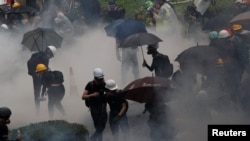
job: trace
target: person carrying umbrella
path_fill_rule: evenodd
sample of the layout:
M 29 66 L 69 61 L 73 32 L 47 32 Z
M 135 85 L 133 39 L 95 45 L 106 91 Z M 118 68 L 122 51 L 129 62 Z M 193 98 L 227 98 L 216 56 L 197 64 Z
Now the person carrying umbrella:
M 144 60 L 142 66 L 147 68 L 148 70 L 152 72 L 153 71 L 155 72 L 155 76 L 164 77 L 170 77 L 172 75 L 173 71 L 173 65 L 171 64 L 169 59 L 167 55 L 164 55 L 158 52 L 157 50 L 159 46 L 158 44 L 159 43 L 155 44 L 148 45 L 147 52 L 147 54 L 152 55 L 153 59 L 151 66 L 148 65 L 146 61 L 147 60 Z
M 94 126 L 96 130 L 94 134 L 90 137 L 91 141 L 102 141 L 102 135 L 105 128 L 107 119 L 106 104 L 104 95 L 105 89 L 104 73 L 103 73 L 102 69 L 98 68 L 95 68 L 93 72 L 94 78 L 94 80 L 88 82 L 87 85 L 86 85 L 82 95 L 82 100 L 85 100 L 85 105 L 89 108 L 94 124 Z
M 119 126 L 124 134 L 122 138 L 123 138 L 124 141 L 128 139 L 129 128 L 128 121 L 126 114 L 126 113 L 128 109 L 128 103 L 126 99 L 122 96 L 118 94 L 122 90 L 118 90 L 118 87 L 115 81 L 111 79 L 110 79 L 106 81 L 106 86 L 105 84 L 106 90 L 106 100 L 109 105 L 110 109 L 109 116 L 109 122 L 113 137 L 113 141 L 118 141 L 119 133 Z
M 27 62 L 28 73 L 31 77 L 32 76 L 33 81 L 34 95 L 35 100 L 36 112 L 39 113 L 40 106 L 40 102 L 39 98 L 41 90 L 41 81 L 38 76 L 36 72 L 36 68 L 38 64 L 44 64 L 48 69 L 49 63 L 49 59 L 50 59 L 55 56 L 54 55 L 56 51 L 56 50 L 55 46 L 48 46 L 45 51 L 46 52 L 39 52 L 33 53 Z M 39 69 L 44 69 L 42 68 L 41 68 Z

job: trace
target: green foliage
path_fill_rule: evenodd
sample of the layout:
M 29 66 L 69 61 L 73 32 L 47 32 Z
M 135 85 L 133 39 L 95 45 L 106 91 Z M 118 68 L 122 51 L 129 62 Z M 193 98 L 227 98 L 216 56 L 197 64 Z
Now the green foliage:
M 142 9 L 143 4 L 148 0 L 115 0 L 118 6 L 125 8 L 126 12 L 126 17 L 129 18 L 134 18 L 134 15 L 139 12 L 143 10 Z M 225 8 L 229 6 L 233 5 L 235 0 L 215 0 L 216 2 L 216 6 L 210 5 L 209 10 L 211 10 L 213 12 L 220 11 Z M 177 12 L 177 15 L 180 17 L 186 8 L 186 7 L 188 3 L 181 3 L 179 4 L 174 4 L 174 6 Z M 108 1 L 110 0 L 99 0 L 102 7 L 104 7 L 108 5 Z M 180 1 L 182 0 L 172 0 L 172 2 Z M 145 12 L 144 13 L 145 15 Z
M 147 12 L 143 7 L 144 3 L 148 0 L 115 0 L 116 4 L 120 7 L 122 7 L 126 10 L 126 14 L 125 17 L 134 19 L 135 18 L 135 14 L 139 14 L 141 15 L 141 19 L 148 27 L 152 22 L 153 20 Z M 235 0 L 214 0 L 216 1 L 216 5 L 214 5 L 210 4 L 209 9 L 209 10 L 211 13 L 211 15 L 215 15 L 220 12 L 224 9 L 228 7 L 233 5 Z M 183 0 L 172 0 L 174 8 L 175 8 L 177 16 L 183 23 L 183 14 L 186 9 L 187 5 L 191 2 L 179 3 L 176 4 L 175 2 L 180 2 Z M 108 1 L 110 0 L 99 0 L 101 5 L 101 7 L 107 7 L 108 5 Z M 153 1 L 155 0 L 150 0 Z
M 48 121 L 32 124 L 29 125 L 21 128 L 12 130 L 10 134 L 11 138 L 14 139 L 17 137 L 17 131 L 20 130 L 24 141 L 71 141 L 87 141 L 89 137 L 89 133 L 85 126 L 83 125 L 78 124 L 74 123 L 69 123 L 65 121 L 61 120 L 55 120 L 51 121 Z

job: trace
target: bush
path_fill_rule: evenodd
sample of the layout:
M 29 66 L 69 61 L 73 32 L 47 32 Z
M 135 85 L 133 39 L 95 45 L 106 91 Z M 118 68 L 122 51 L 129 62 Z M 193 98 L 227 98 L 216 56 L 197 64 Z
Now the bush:
M 52 121 L 48 121 L 32 124 L 31 124 L 27 126 L 12 130 L 10 134 L 11 139 L 15 139 L 17 136 L 17 132 L 19 129 L 23 137 L 23 141 L 87 141 L 89 137 L 89 133 L 85 126 L 83 125 L 78 124 L 74 123 L 69 123 L 65 121 L 61 120 L 54 120 Z

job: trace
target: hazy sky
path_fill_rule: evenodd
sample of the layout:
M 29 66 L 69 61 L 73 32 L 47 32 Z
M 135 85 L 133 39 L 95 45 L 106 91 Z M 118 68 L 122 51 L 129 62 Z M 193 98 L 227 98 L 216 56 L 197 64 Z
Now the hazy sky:
M 81 95 L 87 82 L 93 79 L 92 71 L 97 67 L 103 68 L 105 79 L 114 79 L 118 84 L 121 89 L 126 86 L 121 86 L 120 72 L 121 64 L 116 58 L 115 53 L 115 39 L 107 36 L 103 29 L 103 25 L 95 29 L 76 39 L 70 44 L 64 42 L 62 47 L 57 52 L 54 58 L 50 60 L 50 66 L 52 70 L 60 70 L 64 73 L 65 81 L 66 94 L 62 102 L 67 114 L 65 117 L 61 117 L 59 112 L 55 109 L 56 116 L 55 119 L 64 119 L 70 122 L 74 122 L 83 124 L 87 126 L 91 135 L 93 132 L 93 124 L 90 115 L 90 113 L 81 99 Z M 11 129 L 16 128 L 37 122 L 49 120 L 47 106 L 47 101 L 41 102 L 41 112 L 38 117 L 35 113 L 34 98 L 33 94 L 32 79 L 27 73 L 27 67 L 26 63 L 32 53 L 27 50 L 22 50 L 21 39 L 22 41 L 22 35 L 12 36 L 1 35 L 0 40 L 1 43 L 0 62 L 1 67 L 0 72 L 0 107 L 5 106 L 10 107 L 13 113 L 9 127 Z M 128 116 L 131 129 L 131 140 L 149 140 L 148 128 L 146 123 L 148 118 L 148 114 L 143 115 L 141 114 L 144 108 L 143 104 L 130 101 Z M 180 35 L 174 35 L 166 36 L 155 33 L 164 41 L 160 43 L 159 51 L 170 56 L 170 60 L 174 63 L 175 70 L 178 69 L 178 63 L 173 61 L 181 51 L 191 46 L 195 46 L 197 41 L 187 39 Z M 183 131 L 179 136 L 179 141 L 183 140 L 184 137 L 188 141 L 188 137 L 192 140 L 193 135 L 185 131 L 185 129 L 190 128 L 188 121 L 179 120 L 176 125 Z M 140 77 L 150 76 L 153 74 L 141 66 L 143 60 L 140 49 L 138 53 L 140 73 Z M 235 116 L 234 120 L 225 120 L 224 116 L 215 113 L 216 120 L 214 122 L 222 122 L 222 121 L 231 123 L 237 121 Z M 206 123 L 203 127 L 198 123 L 194 123 L 193 133 L 198 133 L 206 130 Z M 169 102 L 170 107 L 177 112 L 185 111 L 185 109 L 180 109 L 178 101 Z M 146 47 L 143 46 L 145 58 L 150 65 L 152 57 L 146 54 Z M 109 125 L 107 124 L 104 137 L 105 139 L 109 139 L 110 135 Z M 207 44 L 207 40 L 203 40 L 198 42 L 201 44 Z M 70 75 L 69 70 L 72 67 L 74 74 Z M 78 93 L 73 93 L 71 88 L 76 89 Z M 205 134 L 201 134 L 201 138 L 206 138 Z M 206 35 L 202 35 L 202 39 L 206 39 Z M 133 77 L 128 76 L 131 82 Z M 150 29 L 149 32 L 154 33 Z

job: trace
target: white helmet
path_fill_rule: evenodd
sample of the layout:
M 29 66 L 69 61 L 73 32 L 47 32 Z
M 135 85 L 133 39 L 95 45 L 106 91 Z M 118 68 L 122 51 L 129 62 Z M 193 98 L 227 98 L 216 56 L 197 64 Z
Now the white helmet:
M 106 81 L 106 83 L 105 87 L 110 90 L 116 90 L 118 87 L 115 81 L 111 79 L 110 79 Z
M 103 78 L 104 76 L 102 69 L 98 68 L 95 68 L 93 72 L 94 77 L 99 78 Z
M 56 51 L 56 47 L 54 46 L 48 46 L 48 47 L 53 54 L 54 55 Z
M 229 32 L 226 30 L 221 30 L 219 33 L 219 38 L 226 38 L 230 36 Z
M 1 28 L 5 29 L 5 30 L 9 29 L 8 25 L 5 24 L 1 24 Z

